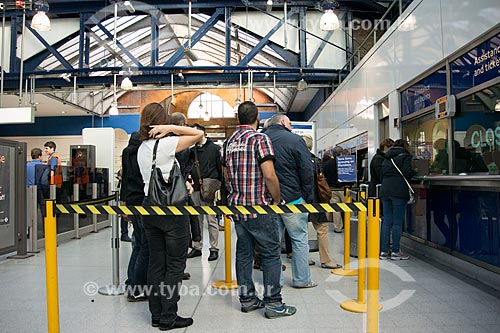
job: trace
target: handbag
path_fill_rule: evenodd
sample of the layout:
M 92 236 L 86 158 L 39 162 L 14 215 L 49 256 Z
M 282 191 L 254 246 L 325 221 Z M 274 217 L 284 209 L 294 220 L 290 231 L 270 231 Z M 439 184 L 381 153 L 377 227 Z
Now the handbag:
M 202 178 L 198 160 L 197 151 L 196 147 L 192 150 L 194 150 L 195 158 L 195 165 L 198 177 L 198 180 L 200 188 L 200 195 L 202 200 L 206 202 L 214 202 L 215 198 L 215 192 L 221 188 L 221 181 L 217 179 L 213 178 Z
M 391 161 L 395 168 L 396 168 L 403 178 L 409 189 L 409 197 L 410 197 L 407 203 L 411 205 L 412 204 L 414 204 L 416 200 L 414 195 L 415 193 L 413 189 L 409 183 L 395 163 L 393 159 L 391 159 Z
M 159 206 L 183 206 L 187 205 L 188 195 L 188 191 L 183 177 L 181 173 L 180 168 L 176 160 L 175 159 L 167 181 L 164 180 L 161 169 L 156 166 L 156 155 L 159 142 L 159 138 L 154 145 L 153 156 L 151 173 L 148 192 L 148 200 L 153 204 Z
M 313 164 L 314 164 L 316 176 L 316 185 L 318 202 L 321 203 L 329 203 L 331 199 L 332 196 L 331 191 L 325 176 L 324 175 L 319 168 L 318 164 L 316 160 L 314 160 Z

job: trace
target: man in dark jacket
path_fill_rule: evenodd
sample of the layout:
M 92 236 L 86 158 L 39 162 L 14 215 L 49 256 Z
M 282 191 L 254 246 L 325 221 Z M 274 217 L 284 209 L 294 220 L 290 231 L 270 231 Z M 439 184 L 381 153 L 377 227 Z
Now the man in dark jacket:
M 368 190 L 368 197 L 376 197 L 377 195 L 376 186 L 381 183 L 382 164 L 385 159 L 385 155 L 394 142 L 391 138 L 386 138 L 381 142 L 379 147 L 370 164 L 370 177 L 371 177 Z
M 128 267 L 128 300 L 132 302 L 146 300 L 146 296 L 139 293 L 138 287 L 147 285 L 147 273 L 149 261 L 149 249 L 147 240 L 142 223 L 141 216 L 135 215 L 129 216 L 134 229 L 133 234 L 133 248 Z M 129 143 L 122 153 L 122 184 L 121 197 L 126 205 L 134 205 L 141 206 L 144 198 L 144 185 L 137 160 L 137 152 L 141 142 L 139 132 L 133 132 L 130 137 Z
M 202 142 L 191 149 L 190 161 L 194 161 L 194 166 L 191 170 L 191 176 L 193 180 L 193 185 L 194 191 L 191 197 L 195 205 L 200 206 L 213 206 L 215 202 L 208 202 L 203 200 L 201 196 L 200 185 L 200 179 L 209 178 L 221 180 L 222 176 L 222 170 L 220 161 L 219 146 L 205 136 Z M 213 261 L 218 259 L 218 243 L 219 227 L 215 215 L 198 215 L 201 232 L 203 229 L 203 220 L 206 218 L 208 225 L 210 248 L 210 254 L 207 261 Z M 198 242 L 193 242 L 193 248 L 187 257 L 190 258 L 201 256 L 202 252 L 202 239 Z M 205 128 L 198 124 L 193 125 L 193 127 L 203 131 L 205 134 Z M 199 168 L 196 167 L 196 159 L 198 163 Z
M 266 134 L 270 137 L 275 153 L 275 169 L 280 185 L 281 196 L 285 202 L 291 204 L 312 203 L 314 199 L 314 176 L 312 164 L 310 158 L 310 153 L 305 143 L 301 137 L 291 132 L 291 123 L 288 117 L 282 114 L 277 114 L 271 118 Z M 308 221 L 308 213 L 301 213 L 299 214 L 281 214 L 280 217 L 282 222 L 281 227 L 285 227 L 292 241 L 292 275 L 293 279 L 292 286 L 298 288 L 306 288 L 315 287 L 317 284 L 311 281 L 311 277 L 308 260 L 309 251 L 307 225 Z
M 190 160 L 190 149 L 188 148 L 184 150 L 176 153 L 175 156 L 179 164 L 182 175 L 186 181 L 190 181 L 190 176 L 191 170 L 193 166 Z M 201 240 L 201 233 L 199 221 L 197 216 L 190 215 L 190 223 L 191 241 L 197 242 Z M 169 123 L 171 124 L 181 126 L 187 126 L 187 118 L 183 113 L 179 112 L 175 112 L 170 116 Z M 188 206 L 195 206 L 190 195 L 188 201 Z
M 386 153 L 382 166 L 380 195 L 383 207 L 384 215 L 381 226 L 380 249 L 380 259 L 405 260 L 410 257 L 400 251 L 400 240 L 402 232 L 402 226 L 406 209 L 407 203 L 410 197 L 409 192 L 409 186 L 405 180 L 409 180 L 414 175 L 411 164 L 412 158 L 408 151 L 408 143 L 404 140 L 400 139 L 395 141 L 393 146 Z M 389 256 L 389 236 L 392 227 L 392 249 Z
M 338 180 L 337 157 L 342 155 L 343 149 L 339 146 L 335 146 L 333 152 L 333 157 L 326 162 L 323 167 L 323 172 L 328 183 L 331 189 L 332 199 L 331 197 L 330 203 L 340 203 L 344 202 L 344 191 L 343 186 Z M 342 232 L 343 227 L 343 223 L 342 216 L 340 212 L 332 213 L 333 219 L 334 231 L 338 233 Z

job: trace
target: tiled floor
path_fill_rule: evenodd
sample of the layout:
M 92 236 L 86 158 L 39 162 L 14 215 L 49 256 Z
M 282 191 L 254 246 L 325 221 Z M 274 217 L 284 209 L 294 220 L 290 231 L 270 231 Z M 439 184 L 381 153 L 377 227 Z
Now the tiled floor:
M 329 270 L 319 268 L 319 253 L 311 253 L 311 257 L 317 264 L 311 267 L 312 277 L 320 285 L 312 289 L 294 289 L 290 287 L 291 273 L 290 262 L 283 256 L 283 261 L 288 267 L 285 273 L 284 301 L 299 308 L 295 316 L 274 320 L 264 319 L 262 311 L 246 313 L 239 312 L 239 304 L 236 292 L 220 291 L 211 287 L 213 281 L 224 279 L 224 251 L 218 261 L 207 262 L 208 249 L 204 249 L 204 257 L 188 259 L 188 271 L 192 276 L 191 280 L 184 282 L 183 295 L 179 304 L 179 315 L 194 317 L 194 324 L 185 331 L 192 332 L 363 332 L 366 318 L 363 314 L 346 312 L 339 307 L 339 302 L 349 298 L 356 298 L 357 288 L 357 277 L 341 277 L 330 274 Z M 384 309 L 380 314 L 380 332 L 497 332 L 500 325 L 500 293 L 479 284 L 446 269 L 442 270 L 413 256 L 410 261 L 392 262 L 381 262 L 380 295 Z M 89 283 L 96 283 L 100 286 L 112 284 L 110 238 L 112 229 L 107 229 L 58 246 L 60 332 L 139 332 L 158 331 L 150 326 L 150 317 L 147 303 L 129 303 L 124 296 L 85 295 L 84 288 Z M 47 332 L 45 290 L 45 258 L 42 252 L 33 257 L 21 260 L 0 259 L 0 332 Z M 120 250 L 120 275 L 123 282 L 131 249 L 129 243 L 122 243 Z M 337 261 L 342 262 L 341 254 L 343 235 L 331 233 L 332 251 Z M 262 282 L 262 274 L 255 270 L 254 275 L 256 282 Z M 218 242 L 223 246 L 223 232 Z

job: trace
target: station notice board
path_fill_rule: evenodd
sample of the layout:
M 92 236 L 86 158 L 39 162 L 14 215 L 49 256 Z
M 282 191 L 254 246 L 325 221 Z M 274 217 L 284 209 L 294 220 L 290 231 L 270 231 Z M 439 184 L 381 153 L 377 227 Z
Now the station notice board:
M 357 181 L 356 168 L 356 155 L 347 155 L 345 156 L 337 156 L 336 159 L 337 161 L 338 179 L 339 182 L 348 182 L 352 183 Z

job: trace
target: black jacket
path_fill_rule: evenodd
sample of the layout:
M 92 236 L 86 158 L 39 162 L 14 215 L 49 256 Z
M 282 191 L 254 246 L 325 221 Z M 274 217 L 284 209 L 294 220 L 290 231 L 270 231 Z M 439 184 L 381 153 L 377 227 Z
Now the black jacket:
M 323 172 L 328 183 L 330 187 L 342 187 L 343 185 L 338 182 L 338 173 L 337 162 L 336 157 L 334 157 L 330 159 L 323 165 Z
M 127 205 L 141 205 L 144 198 L 144 185 L 137 160 L 137 155 L 138 149 L 141 144 L 140 136 L 138 132 L 133 132 L 131 135 L 128 146 L 122 151 L 122 179 L 120 195 L 122 201 L 126 201 Z
M 385 154 L 382 150 L 378 149 L 372 160 L 370 164 L 370 179 L 368 191 L 368 197 L 376 197 L 376 185 L 381 184 L 381 180 L 382 166 L 383 162 L 385 159 Z
M 391 147 L 385 155 L 385 159 L 382 164 L 381 183 L 382 184 L 380 193 L 380 197 L 397 197 L 405 199 L 409 199 L 409 188 L 402 176 L 394 166 L 391 161 L 393 158 L 395 163 L 408 181 L 409 181 L 414 174 L 411 165 L 412 156 L 401 147 Z
M 194 165 L 195 157 L 194 150 L 196 149 L 197 156 L 198 156 L 201 178 L 212 178 L 222 180 L 222 170 L 220 160 L 220 147 L 211 140 L 207 138 L 205 144 L 201 147 L 196 145 L 195 147 L 191 148 L 190 161 L 191 165 L 191 175 L 194 182 L 194 190 L 199 192 L 199 178 L 196 166 Z
M 275 161 L 274 166 L 280 185 L 281 197 L 287 202 L 291 202 L 296 200 L 301 197 L 308 203 L 312 203 L 314 198 L 314 181 L 313 166 L 311 162 L 311 156 L 303 139 L 299 136 L 291 132 L 282 125 L 275 124 L 268 127 L 266 134 L 270 137 L 275 155 Z

